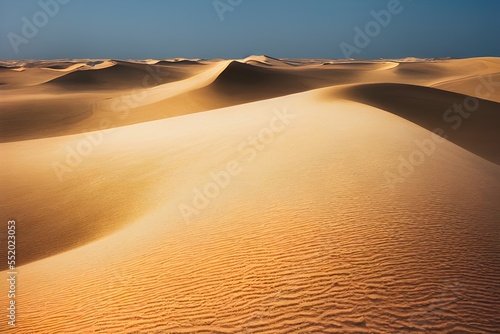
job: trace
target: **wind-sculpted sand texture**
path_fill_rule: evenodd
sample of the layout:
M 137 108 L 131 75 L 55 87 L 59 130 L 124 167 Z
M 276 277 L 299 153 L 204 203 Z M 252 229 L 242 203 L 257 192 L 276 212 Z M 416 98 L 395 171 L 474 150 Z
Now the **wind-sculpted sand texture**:
M 0 72 L 0 149 L 2 154 L 0 215 L 2 220 L 17 219 L 18 305 L 16 330 L 1 322 L 1 333 L 496 333 L 500 327 L 500 165 L 500 114 L 499 59 L 342 61 L 287 59 L 253 56 L 245 59 L 215 61 L 184 59 L 135 61 L 101 60 L 2 62 Z M 8 290 L 7 281 L 1 279 L 0 289 Z M 6 263 L 1 264 L 2 275 L 6 278 Z

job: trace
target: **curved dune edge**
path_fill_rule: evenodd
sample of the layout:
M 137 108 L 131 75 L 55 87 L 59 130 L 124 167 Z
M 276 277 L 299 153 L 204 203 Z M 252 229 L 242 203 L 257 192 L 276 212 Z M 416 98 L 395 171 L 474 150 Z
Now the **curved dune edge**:
M 440 144 L 435 153 L 392 194 L 384 186 L 383 172 L 396 170 L 400 152 L 411 152 L 415 139 L 429 139 L 429 131 L 392 114 L 353 102 L 319 100 L 316 91 L 219 110 L 129 126 L 116 129 L 87 161 L 90 166 L 106 163 L 107 152 L 123 152 L 112 164 L 128 170 L 132 175 L 144 175 L 144 169 L 151 168 L 144 178 L 154 181 L 154 186 L 137 194 L 156 204 L 148 209 L 137 197 L 125 202 L 144 209 L 133 224 L 121 227 L 105 239 L 19 267 L 19 325 L 27 332 L 51 332 L 160 333 L 164 332 L 285 333 L 292 328 L 306 332 L 354 333 L 422 331 L 494 331 L 498 326 L 496 315 L 500 260 L 494 256 L 499 250 L 494 234 L 498 229 L 495 219 L 500 214 L 496 201 L 500 172 L 498 167 L 447 141 Z M 232 159 L 240 161 L 243 170 L 201 213 L 186 224 L 177 205 L 192 200 L 192 189 L 210 181 L 210 171 L 218 171 Z M 236 151 L 240 143 L 269 125 L 275 110 L 285 108 L 295 117 L 250 163 Z M 63 147 L 74 136 L 39 140 L 48 161 L 54 145 Z M 21 154 L 36 149 L 33 142 L 2 144 L 19 146 L 15 149 Z M 20 154 L 16 163 L 10 161 L 2 174 L 24 165 Z M 40 163 L 31 167 L 31 175 L 45 164 Z M 42 223 L 48 236 L 54 228 Z M 146 156 L 156 156 L 158 161 L 147 161 Z M 82 189 L 75 188 L 71 193 L 77 195 Z M 176 163 L 183 167 L 174 172 Z
M 167 117 L 160 111 L 152 115 L 147 113 L 141 114 L 133 111 L 140 106 L 180 94 L 184 91 L 197 88 L 210 83 L 226 63 L 210 65 L 206 70 L 199 74 L 190 70 L 177 69 L 174 76 L 171 68 L 160 65 L 153 68 L 149 64 L 147 69 L 139 69 L 141 65 L 131 63 L 127 65 L 114 65 L 105 69 L 76 71 L 67 73 L 55 79 L 58 84 L 54 88 L 54 80 L 44 85 L 37 91 L 22 95 L 22 100 L 10 95 L 2 102 L 4 106 L 3 111 L 0 115 L 1 124 L 0 141 L 7 142 L 37 139 L 55 136 L 61 136 L 99 130 L 158 119 Z M 134 75 L 137 79 L 121 84 L 121 90 L 112 83 L 120 79 L 118 75 Z M 113 91 L 99 91 L 93 88 L 89 91 L 83 87 L 91 87 L 94 83 L 106 85 Z M 55 94 L 54 89 L 67 89 L 66 93 L 62 92 Z M 80 81 L 83 77 L 90 80 L 82 86 Z M 76 90 L 71 90 L 72 84 L 76 84 Z M 157 69 L 162 76 L 157 77 Z M 165 85 L 164 81 L 173 81 Z M 148 88 L 151 84 L 155 84 L 153 88 Z M 143 86 L 144 81 L 147 85 Z
M 82 102 L 82 95 L 74 95 L 66 103 L 66 110 L 72 110 L 71 102 L 79 105 L 80 114 L 65 119 L 65 123 L 72 125 L 59 129 L 50 127 L 50 123 L 59 118 L 58 112 L 61 108 L 51 107 L 54 111 L 37 112 L 40 118 L 38 122 L 24 122 L 26 112 L 33 112 L 33 104 L 39 104 L 40 100 L 29 100 L 16 103 L 16 109 L 20 106 L 21 111 L 6 113 L 2 123 L 5 129 L 2 133 L 4 142 L 34 139 L 57 135 L 64 135 L 100 129 L 103 118 L 113 127 L 117 127 L 224 107 L 305 91 L 319 85 L 301 82 L 302 77 L 290 74 L 286 74 L 232 61 L 223 61 L 211 65 L 202 72 L 187 78 L 145 89 L 126 91 L 127 84 L 123 87 L 125 91 L 105 98 L 103 93 L 98 93 L 99 100 L 93 102 Z M 87 84 L 92 85 L 101 77 L 110 77 L 104 71 L 116 73 L 123 70 L 116 65 L 108 69 L 96 71 L 78 71 L 67 74 L 46 84 L 51 85 L 57 82 L 65 86 L 69 83 L 81 84 L 82 75 L 91 79 Z M 169 77 L 169 70 L 164 66 L 157 66 Z M 144 72 L 134 69 L 134 73 L 144 76 Z M 287 78 L 290 82 L 280 87 Z M 84 118 L 82 112 L 89 116 Z M 108 83 L 114 87 L 113 82 Z M 246 93 L 246 89 L 252 89 Z
M 85 63 L 78 63 L 72 64 L 74 63 L 70 63 L 68 64 L 60 64 L 50 65 L 45 67 L 41 67 L 41 69 L 48 70 L 56 71 L 61 72 L 66 72 L 81 68 L 85 66 L 87 64 Z
M 290 64 L 283 60 L 264 55 L 254 55 L 238 61 L 244 63 L 254 65 L 272 66 L 279 67 L 283 66 L 287 67 L 291 66 Z
M 367 62 L 369 61 L 363 62 L 362 61 L 356 62 L 350 62 L 346 63 L 346 62 L 331 61 L 329 62 L 325 62 L 320 65 L 325 66 L 330 68 L 341 69 L 351 69 L 355 68 L 359 70 L 374 71 L 382 71 L 390 69 L 394 69 L 401 64 L 397 62 Z
M 25 72 L 17 73 L 7 70 L 0 72 L 0 81 L 7 89 L 0 92 L 0 117 L 3 127 L 0 132 L 0 142 L 8 142 L 66 135 L 99 130 L 105 127 L 117 127 L 262 100 L 319 88 L 349 84 L 354 82 L 365 83 L 393 82 L 426 86 L 438 85 L 475 76 L 479 81 L 480 76 L 498 72 L 500 67 L 498 59 L 493 58 L 408 62 L 402 60 L 361 62 L 357 61 L 333 61 L 334 65 L 321 66 L 321 62 L 278 60 L 264 56 L 251 56 L 246 64 L 239 61 L 208 61 L 181 59 L 158 61 L 154 60 L 140 61 L 104 60 L 99 64 L 88 60 L 83 62 L 93 66 L 65 72 L 37 69 L 36 66 L 50 66 L 51 62 L 8 64 L 29 66 Z M 263 66 L 247 64 L 253 61 L 267 62 Z M 187 62 L 196 66 L 186 66 Z M 26 121 L 36 118 L 36 122 Z
M 500 164 L 500 152 L 497 147 L 500 140 L 500 133 L 497 128 L 500 123 L 500 103 L 474 98 L 460 94 L 432 88 L 400 84 L 368 84 L 366 85 L 353 85 L 340 91 L 341 95 L 349 99 L 385 110 L 415 123 L 431 131 L 436 129 L 450 141 L 498 165 Z M 335 90 L 334 98 L 338 98 L 338 90 Z
M 466 78 L 461 78 L 443 82 L 433 85 L 433 87 L 475 97 L 489 100 L 500 103 L 500 94 L 497 93 L 500 91 L 500 73 L 490 73 L 483 76 L 474 76 Z

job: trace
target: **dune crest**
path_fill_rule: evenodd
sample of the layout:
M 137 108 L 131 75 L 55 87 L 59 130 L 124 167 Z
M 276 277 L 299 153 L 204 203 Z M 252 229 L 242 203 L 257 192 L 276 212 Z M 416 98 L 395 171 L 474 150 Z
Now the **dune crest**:
M 1 333 L 357 333 L 495 333 L 500 327 L 499 235 L 500 161 L 499 153 L 500 89 L 491 88 L 489 97 L 474 95 L 475 87 L 490 75 L 496 81 L 500 62 L 497 58 L 376 60 L 276 59 L 265 55 L 236 60 L 167 59 L 127 60 L 0 61 L 0 150 L 5 158 L 0 166 L 1 220 L 17 219 L 18 329 L 0 322 Z M 0 271 L 7 278 L 7 262 L 2 262 Z M 2 279 L 0 289 L 8 291 L 8 280 Z M 7 242 L 5 233 L 0 233 L 0 245 Z
M 346 88 L 343 92 L 347 98 L 365 104 L 371 105 L 390 112 L 413 122 L 431 131 L 439 129 L 447 139 L 500 166 L 500 153 L 498 146 L 500 135 L 497 126 L 500 122 L 500 104 L 486 100 L 472 99 L 465 95 L 425 87 L 397 84 L 370 84 L 368 85 L 357 85 Z

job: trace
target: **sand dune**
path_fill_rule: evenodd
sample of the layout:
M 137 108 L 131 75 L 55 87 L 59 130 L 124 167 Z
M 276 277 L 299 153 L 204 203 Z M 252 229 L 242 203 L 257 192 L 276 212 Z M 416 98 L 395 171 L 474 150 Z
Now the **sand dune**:
M 488 160 L 500 165 L 500 151 L 497 146 L 500 141 L 500 133 L 497 128 L 500 123 L 500 103 L 495 103 L 487 100 L 473 99 L 465 95 L 425 87 L 397 84 L 371 84 L 351 86 L 344 91 L 347 98 L 385 110 L 411 121 L 431 131 L 439 128 L 448 140 Z M 338 97 L 334 93 L 333 98 Z
M 257 67 L 232 61 L 228 66 L 217 78 L 212 85 L 215 90 L 228 96 L 232 95 L 236 98 L 241 98 L 246 92 L 253 91 L 257 91 L 255 93 L 267 95 L 268 98 L 308 90 L 308 86 L 297 79 L 299 78 L 289 73 L 284 73 L 270 69 Z M 256 99 L 260 99 L 258 96 Z
M 287 62 L 279 59 L 264 55 L 257 56 L 253 55 L 255 56 L 250 56 L 242 60 L 241 62 L 248 64 L 255 65 L 272 66 L 276 67 L 277 66 L 289 66 L 291 65 Z
M 0 69 L 1 76 L 0 77 L 0 86 L 4 89 L 13 89 L 25 86 L 35 86 L 43 83 L 58 77 L 65 74 L 64 72 L 54 71 L 48 69 L 34 68 L 30 68 L 19 67 L 15 68 L 6 68 Z
M 360 62 L 355 61 L 347 63 L 343 62 L 329 61 L 330 62 L 325 62 L 320 65 L 325 66 L 332 67 L 336 69 L 351 70 L 369 70 L 367 71 L 376 70 L 385 70 L 394 68 L 400 65 L 396 62 L 381 62 L 377 61 L 369 62 Z
M 52 64 L 48 65 L 44 67 L 41 68 L 45 69 L 49 69 L 61 71 L 71 71 L 75 69 L 77 69 L 86 65 L 86 63 L 80 63 L 66 62 L 62 62 L 64 63 Z
M 500 218 L 500 158 L 498 154 L 499 90 L 484 99 L 472 100 L 447 84 L 460 82 L 468 92 L 478 79 L 495 72 L 498 59 L 432 60 L 353 62 L 307 60 L 283 61 L 257 55 L 244 61 L 114 61 L 108 68 L 60 70 L 27 67 L 25 72 L 0 69 L 1 92 L 1 152 L 6 158 L 0 167 L 0 218 L 17 220 L 18 324 L 16 331 L 0 322 L 1 333 L 479 333 L 496 333 L 499 325 Z M 446 110 L 477 100 L 477 108 L 460 122 Z M 149 86 L 140 85 L 149 67 L 166 74 L 166 81 Z M 423 141 L 428 148 L 417 163 L 401 168 L 402 159 L 411 162 Z M 432 135 L 435 128 L 443 129 L 446 139 Z M 43 82 L 41 72 L 60 76 Z M 398 182 L 389 187 L 387 175 L 396 175 Z M 116 113 L 116 106 L 125 106 L 126 114 Z M 105 129 L 98 129 L 101 120 L 109 122 Z M 0 289 L 8 290 L 6 279 L 1 281 Z M 6 278 L 5 263 L 0 265 Z
M 204 65 L 202 61 L 201 63 L 201 60 L 197 60 L 181 59 L 176 59 L 172 60 L 165 60 L 159 61 L 154 65 Z
M 77 89 L 82 90 L 102 90 L 106 89 L 111 90 L 131 89 L 137 86 L 137 82 L 142 82 L 146 75 L 143 64 L 135 64 L 122 61 L 119 62 L 115 61 L 115 65 L 104 69 L 76 71 L 54 79 L 46 83 L 60 88 L 73 90 Z M 152 80 L 150 84 L 155 85 L 169 81 L 179 80 L 184 77 L 178 72 L 168 71 L 160 67 L 153 65 L 147 65 L 151 73 L 155 75 L 156 81 Z
M 146 104 L 150 104 L 172 96 L 181 94 L 185 91 L 202 87 L 212 82 L 220 71 L 219 68 L 225 68 L 225 63 L 203 67 L 205 71 L 191 68 L 177 67 L 172 70 L 170 67 L 135 64 L 122 62 L 103 69 L 74 71 L 66 74 L 59 74 L 57 79 L 30 89 L 17 89 L 16 94 L 5 90 L 5 95 L 0 104 L 2 108 L 0 114 L 3 129 L 0 133 L 0 141 L 5 142 L 49 137 L 103 129 L 103 121 L 106 127 L 114 127 L 167 117 L 157 110 L 153 115 L 146 113 L 136 113 L 132 115 L 132 111 Z M 37 122 L 32 122 L 33 117 L 37 118 Z M 123 117 L 124 113 L 131 117 Z M 53 122 L 59 119 L 63 122 Z
M 415 63 L 399 63 L 383 61 L 363 62 L 337 62 L 324 66 L 320 64 L 299 66 L 278 65 L 273 61 L 275 66 L 258 66 L 237 62 L 204 62 L 203 67 L 198 60 L 174 60 L 153 65 L 126 61 L 103 62 L 104 68 L 90 69 L 86 67 L 76 71 L 62 72 L 29 68 L 26 73 L 11 72 L 5 76 L 3 88 L 19 90 L 18 94 L 9 91 L 2 101 L 3 109 L 11 111 L 1 116 L 5 124 L 19 124 L 18 115 L 25 115 L 27 110 L 33 114 L 32 104 L 39 104 L 41 93 L 45 93 L 44 101 L 50 98 L 60 105 L 60 109 L 73 109 L 73 105 L 83 103 L 82 109 L 92 110 L 92 115 L 81 122 L 62 128 L 57 124 L 50 128 L 51 119 L 58 118 L 59 111 L 53 110 L 54 115 L 48 115 L 43 127 L 44 131 L 35 130 L 29 123 L 24 131 L 17 128 L 13 133 L 0 134 L 1 141 L 41 138 L 50 135 L 64 135 L 101 129 L 100 123 L 104 117 L 115 127 L 251 102 L 286 95 L 317 88 L 361 82 L 368 83 L 389 82 L 433 86 L 463 77 L 470 77 L 474 74 L 477 88 L 479 75 L 488 75 L 498 70 L 498 62 L 489 58 L 480 59 Z M 194 62 L 200 66 L 183 66 L 187 62 Z M 122 118 L 124 111 L 131 117 Z M 16 97 L 23 94 L 22 100 Z M 268 58 L 253 57 L 260 60 Z M 44 112 L 41 117 L 46 117 Z
M 484 98 L 486 96 L 490 101 L 500 102 L 499 94 L 494 94 L 495 90 L 498 89 L 500 81 L 500 72 L 478 78 L 478 76 L 474 76 L 466 78 L 463 78 L 452 80 L 434 85 L 434 87 L 442 89 L 480 98 Z M 486 87 L 482 84 L 486 83 L 487 84 L 491 82 L 496 86 Z

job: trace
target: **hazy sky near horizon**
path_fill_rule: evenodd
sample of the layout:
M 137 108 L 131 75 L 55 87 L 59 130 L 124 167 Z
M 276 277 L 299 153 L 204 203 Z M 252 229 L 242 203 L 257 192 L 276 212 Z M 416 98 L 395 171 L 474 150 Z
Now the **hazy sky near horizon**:
M 181 57 L 198 58 L 241 58 L 253 54 L 263 54 L 283 58 L 346 58 L 341 46 L 351 45 L 357 51 L 349 53 L 354 57 L 363 59 L 414 57 L 449 57 L 500 56 L 500 0 L 399 0 L 398 13 L 392 14 L 389 22 L 385 16 L 384 26 L 376 21 L 371 12 L 387 10 L 388 4 L 396 0 L 140 0 L 0 0 L 0 59 L 106 58 L 136 59 Z M 365 35 L 368 24 L 372 36 L 358 37 L 356 45 L 357 26 Z

